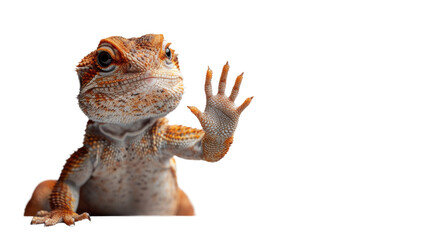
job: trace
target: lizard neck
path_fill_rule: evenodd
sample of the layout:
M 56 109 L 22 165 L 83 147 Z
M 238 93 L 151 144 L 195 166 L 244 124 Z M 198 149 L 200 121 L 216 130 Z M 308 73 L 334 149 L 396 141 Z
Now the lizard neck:
M 120 124 L 108 123 L 96 122 L 94 123 L 98 129 L 100 133 L 113 140 L 120 142 L 124 142 L 128 138 L 132 138 L 140 135 L 148 130 L 155 122 L 159 118 L 149 118 L 145 119 L 142 119 L 129 124 Z

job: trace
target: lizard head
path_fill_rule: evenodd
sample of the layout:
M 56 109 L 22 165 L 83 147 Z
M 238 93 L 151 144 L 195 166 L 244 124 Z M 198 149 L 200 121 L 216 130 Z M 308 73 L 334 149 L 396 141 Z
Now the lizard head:
M 80 92 L 78 96 L 80 108 L 90 119 L 99 122 L 122 124 L 129 124 L 142 119 L 162 117 L 176 108 L 180 101 L 183 93 L 183 80 L 180 72 L 177 55 L 173 49 L 169 48 L 170 44 L 165 41 L 163 35 L 148 34 L 138 38 L 109 37 L 100 41 L 98 48 L 84 57 L 78 65 L 76 70 L 80 81 Z

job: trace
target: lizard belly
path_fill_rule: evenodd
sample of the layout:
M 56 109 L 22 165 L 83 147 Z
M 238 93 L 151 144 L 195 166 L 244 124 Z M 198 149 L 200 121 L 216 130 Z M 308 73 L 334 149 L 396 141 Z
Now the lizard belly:
M 174 215 L 177 209 L 177 184 L 175 176 L 170 166 L 161 167 L 160 164 L 151 164 L 151 161 L 127 161 L 123 162 L 116 162 L 109 166 L 105 165 L 95 169 L 92 176 L 85 185 L 81 188 L 78 212 L 87 212 L 92 215 Z

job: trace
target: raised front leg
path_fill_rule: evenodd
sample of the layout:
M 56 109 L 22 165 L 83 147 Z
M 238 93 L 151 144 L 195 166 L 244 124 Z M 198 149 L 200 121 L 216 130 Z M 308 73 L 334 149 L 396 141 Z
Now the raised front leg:
M 206 107 L 204 112 L 200 112 L 196 107 L 189 107 L 189 108 L 199 120 L 205 133 L 202 140 L 203 159 L 209 161 L 218 161 L 226 154 L 233 141 L 233 135 L 238 123 L 239 117 L 242 112 L 250 103 L 253 97 L 247 98 L 240 106 L 236 107 L 234 102 L 238 94 L 243 77 L 243 73 L 236 78 L 236 81 L 229 97 L 225 95 L 226 81 L 229 68 L 228 62 L 224 65 L 220 80 L 217 95 L 213 95 L 211 82 L 212 76 L 212 72 L 210 68 L 207 70 L 205 86 L 206 100 Z
M 212 94 L 212 86 L 211 82 L 212 76 L 212 71 L 208 67 L 205 84 L 206 102 L 206 107 L 203 113 L 195 107 L 188 107 L 199 120 L 203 130 L 194 129 L 182 126 L 168 126 L 162 135 L 167 142 L 167 149 L 173 154 L 180 157 L 191 159 L 202 159 L 212 162 L 220 160 L 227 152 L 233 141 L 233 135 L 238 123 L 240 115 L 243 111 L 250 103 L 253 97 L 246 99 L 239 107 L 235 106 L 234 102 L 239 92 L 240 87 L 243 77 L 243 73 L 236 78 L 235 84 L 229 97 L 225 95 L 226 81 L 229 68 L 228 62 L 223 68 L 219 83 L 217 96 Z
M 71 156 L 67 161 L 58 180 L 53 188 L 49 198 L 49 202 L 51 211 L 43 210 L 38 211 L 36 215 L 32 218 L 31 224 L 44 224 L 48 226 L 54 225 L 59 222 L 63 222 L 71 226 L 76 221 L 84 219 L 90 219 L 89 214 L 87 213 L 80 214 L 75 213 L 79 199 L 79 192 L 80 188 L 89 178 L 92 172 L 92 164 L 89 159 L 88 150 L 84 147 L 82 147 Z

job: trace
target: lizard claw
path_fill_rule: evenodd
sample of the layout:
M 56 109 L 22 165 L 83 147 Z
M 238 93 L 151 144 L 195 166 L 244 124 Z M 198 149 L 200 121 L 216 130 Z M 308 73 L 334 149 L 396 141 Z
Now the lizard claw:
M 251 102 L 253 98 L 253 96 L 248 98 L 237 108 L 237 112 L 240 114 L 242 113 L 245 108 L 247 108 L 247 107 Z
M 201 119 L 202 112 L 196 107 L 192 106 L 188 106 L 188 107 L 195 116 L 199 119 Z
M 75 222 L 85 219 L 87 219 L 91 221 L 89 214 L 85 212 L 85 213 L 80 214 L 80 215 L 70 210 L 56 210 L 50 211 L 52 212 L 42 210 L 42 211 L 37 212 L 36 216 L 34 216 L 31 222 L 31 224 L 43 224 L 46 226 L 52 226 L 58 223 L 59 222 L 63 222 L 69 226 L 75 224 Z

